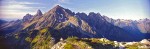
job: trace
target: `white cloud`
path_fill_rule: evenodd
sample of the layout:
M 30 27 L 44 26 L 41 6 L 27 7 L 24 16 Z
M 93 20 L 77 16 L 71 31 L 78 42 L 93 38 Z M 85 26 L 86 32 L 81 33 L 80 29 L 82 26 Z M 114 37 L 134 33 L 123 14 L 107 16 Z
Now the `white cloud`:
M 58 0 L 59 4 L 60 3 L 70 4 L 70 0 Z
M 1 18 L 13 18 L 22 19 L 23 16 L 28 13 L 32 14 L 36 14 L 35 13 L 34 11 L 27 11 L 15 10 L 0 10 L 0 12 L 3 12 L 1 13 L 3 17 Z
M 42 8 L 46 8 L 44 7 L 33 7 L 25 5 L 17 4 L 11 4 L 13 5 L 2 6 L 1 5 L 2 9 L 11 10 L 9 9 L 14 10 L 24 10 L 29 9 Z
M 22 2 L 12 1 L 7 3 L 12 4 L 40 4 L 40 3 L 28 2 Z
M 34 4 L 37 5 L 35 4 L 39 5 L 41 3 L 27 2 L 20 2 L 16 1 L 12 0 L 14 1 L 4 2 L 4 5 L 0 6 L 1 8 L 0 12 L 1 14 L 0 13 L 1 17 L 0 18 L 15 18 L 22 19 L 23 16 L 28 13 L 33 14 L 34 14 L 37 9 L 46 8 L 44 7 L 37 7 L 29 6 Z
M 6 2 L 5 0 L 5 2 L 3 1 L 4 4 L 21 4 L 25 5 L 32 4 L 41 4 L 41 3 L 29 2 L 20 2 L 13 0 L 9 1 Z

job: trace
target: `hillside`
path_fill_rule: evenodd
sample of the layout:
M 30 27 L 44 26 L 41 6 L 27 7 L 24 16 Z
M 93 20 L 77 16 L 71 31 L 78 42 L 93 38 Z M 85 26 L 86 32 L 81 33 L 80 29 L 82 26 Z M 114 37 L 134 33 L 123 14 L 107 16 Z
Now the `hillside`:
M 138 23 L 139 27 L 136 25 L 134 21 L 133 22 L 132 20 L 133 24 L 119 20 L 117 21 L 113 19 L 107 18 L 103 16 L 99 13 L 90 12 L 89 14 L 81 13 L 76 13 L 69 10 L 58 5 L 56 6 L 45 13 L 42 13 L 41 10 L 37 10 L 37 12 L 35 15 L 27 14 L 22 18 L 24 19 L 13 21 L 7 22 L 0 26 L 3 34 L 4 33 L 5 33 L 4 36 L 0 36 L 2 40 L 3 39 L 6 40 L 6 45 L 11 45 L 9 46 L 13 49 L 51 49 L 49 48 L 56 49 L 58 48 L 63 49 L 73 49 L 71 48 L 78 49 L 96 49 L 100 48 L 109 49 L 114 48 L 114 49 L 119 47 L 120 46 L 115 46 L 114 41 L 121 42 L 125 42 L 140 41 L 143 39 L 148 38 L 149 40 L 149 34 L 143 34 L 145 33 L 149 33 L 149 30 L 145 29 L 144 29 L 144 33 L 142 32 L 140 28 L 141 28 L 144 26 L 149 28 L 150 23 L 149 25 L 150 20 L 149 19 L 141 23 L 135 22 Z M 68 37 L 70 37 L 76 38 L 74 39 Z M 103 39 L 104 37 L 104 41 L 100 41 Z M 60 39 L 65 39 L 61 41 Z M 58 46 L 58 45 L 62 45 L 63 46 Z M 129 24 L 129 28 L 128 26 Z M 112 20 L 114 21 L 111 21 Z

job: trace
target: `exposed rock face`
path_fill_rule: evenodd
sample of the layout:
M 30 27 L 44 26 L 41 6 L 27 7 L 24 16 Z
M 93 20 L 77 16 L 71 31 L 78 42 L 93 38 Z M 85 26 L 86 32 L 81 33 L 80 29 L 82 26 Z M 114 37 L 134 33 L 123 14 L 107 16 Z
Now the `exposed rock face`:
M 147 19 L 137 21 L 137 25 L 139 30 L 143 33 L 150 33 L 150 19 L 149 19 L 145 18 Z
M 64 49 L 64 45 L 66 45 L 66 43 L 62 42 L 58 42 L 58 43 L 54 45 L 51 49 Z
M 150 30 L 149 32 L 150 28 L 150 20 L 147 18 L 139 20 L 128 20 L 120 19 L 114 20 L 116 19 L 109 18 L 106 16 L 102 16 L 106 19 L 105 20 L 114 25 L 124 29 L 125 30 L 132 33 L 136 33 L 138 37 L 139 36 L 143 34 L 144 37 L 145 35 L 145 38 L 150 38 L 148 35 L 150 35 Z
M 68 9 L 66 9 L 58 5 L 56 6 L 47 12 L 43 14 L 42 13 L 39 9 L 36 14 L 33 16 L 29 14 L 25 15 L 22 21 L 17 22 L 18 25 L 16 26 L 17 25 L 12 25 L 14 28 L 14 26 L 20 29 L 21 30 L 15 30 L 22 33 L 28 33 L 30 31 L 36 30 L 40 30 L 44 28 L 49 28 L 52 33 L 52 37 L 56 38 L 57 39 L 61 38 L 59 37 L 65 38 L 69 37 L 70 36 L 76 36 L 80 38 L 92 38 L 90 37 L 95 38 L 99 38 L 103 37 L 109 39 L 109 40 L 126 41 L 136 41 L 140 40 L 144 38 L 144 35 L 141 33 L 136 33 L 136 31 L 138 31 L 136 27 L 135 29 L 135 24 L 133 22 L 129 22 L 129 23 L 123 21 L 123 22 L 120 20 L 115 20 L 105 17 L 102 16 L 98 13 L 96 13 L 92 12 L 87 15 L 88 14 L 82 13 L 76 13 L 76 14 Z M 130 32 L 131 30 L 135 31 L 134 33 Z M 126 28 L 128 29 L 132 29 L 130 30 L 126 30 Z M 56 36 L 57 33 L 59 36 L 58 38 L 57 34 Z M 126 25 L 129 24 L 131 25 Z M 147 25 L 149 25 L 148 23 Z M 8 28 L 7 26 L 6 28 Z M 133 27 L 130 27 L 131 26 Z
M 50 48 L 52 48 L 51 47 L 55 49 L 63 47 L 62 45 L 66 43 L 58 43 L 58 45 L 57 44 L 52 47 L 55 42 L 56 44 L 59 40 L 61 38 L 65 39 L 71 36 L 75 36 L 79 38 L 106 38 L 110 40 L 121 41 L 138 41 L 144 38 L 145 38 L 143 33 L 140 32 L 141 30 L 142 29 L 144 29 L 144 31 L 142 32 L 149 32 L 149 29 L 145 29 L 145 28 L 150 28 L 149 25 L 149 19 L 141 20 L 141 21 L 123 20 L 119 20 L 121 19 L 116 20 L 109 18 L 105 16 L 102 16 L 98 13 L 96 13 L 92 12 L 87 15 L 88 14 L 82 13 L 75 13 L 58 5 L 56 6 L 47 12 L 43 14 L 42 13 L 39 9 L 35 15 L 27 14 L 26 14 L 22 20 L 20 20 L 8 22 L 2 25 L 4 27 L 0 28 L 5 30 L 3 31 L 8 33 L 11 32 L 16 32 L 11 34 L 13 35 L 9 37 L 14 37 L 19 39 L 12 43 L 19 43 L 20 47 L 16 47 L 19 48 L 24 47 L 24 49 L 32 47 L 34 49 L 39 49 L 43 47 Z M 41 44 L 45 44 L 44 46 Z M 60 45 L 62 46 L 59 47 L 59 45 Z M 142 28 L 140 29 L 138 28 Z M 53 40 L 54 39 L 56 40 Z
M 108 18 L 107 16 L 103 16 L 106 20 L 107 21 L 112 24 L 121 28 L 126 29 L 130 31 L 137 32 L 146 33 L 150 33 L 149 31 L 150 29 L 150 19 L 147 18 L 139 20 L 128 20 L 120 19 L 114 20 L 116 19 Z
M 98 13 L 94 13 L 94 12 L 89 13 L 89 15 L 87 15 L 84 13 L 76 13 L 76 15 L 73 11 L 72 13 L 69 9 L 66 9 L 58 5 L 57 6 L 53 8 L 47 12 L 42 15 L 42 13 L 40 16 L 40 10 L 37 11 L 37 14 L 32 17 L 34 18 L 30 20 L 32 21 L 26 22 L 24 22 L 23 25 L 24 26 L 23 29 L 24 31 L 37 30 L 42 29 L 48 27 L 52 28 L 58 31 L 54 31 L 54 32 L 58 32 L 62 33 L 60 34 L 62 38 L 67 38 L 69 36 L 76 36 L 81 38 L 86 37 L 93 37 L 97 38 L 104 37 L 110 39 L 110 40 L 125 41 L 141 40 L 143 37 L 143 35 L 139 36 L 136 36 L 136 33 L 132 33 L 125 30 L 112 24 L 105 20 L 105 18 Z M 54 35 L 56 34 L 58 33 L 54 33 Z M 54 37 L 57 38 L 57 37 L 58 36 Z M 137 38 L 138 37 L 140 38 Z
M 23 22 L 28 21 L 29 21 L 34 17 L 30 14 L 26 14 L 23 18 L 22 20 Z
M 33 16 L 42 16 L 43 15 L 40 9 L 38 9 L 36 14 Z

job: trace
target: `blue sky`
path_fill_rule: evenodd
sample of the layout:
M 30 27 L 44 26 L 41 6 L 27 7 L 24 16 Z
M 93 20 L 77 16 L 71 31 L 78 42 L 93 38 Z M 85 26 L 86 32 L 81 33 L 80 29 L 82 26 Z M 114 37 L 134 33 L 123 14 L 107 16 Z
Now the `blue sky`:
M 84 12 L 88 14 L 90 12 L 100 13 L 102 15 L 108 16 L 108 17 L 116 19 L 120 18 L 121 19 L 131 19 L 136 20 L 146 18 L 150 18 L 150 0 L 0 0 L 1 4 L 0 5 L 0 16 L 1 14 L 0 18 L 3 19 L 22 19 L 22 18 L 25 14 L 29 13 L 34 15 L 36 13 L 37 9 L 42 9 L 40 10 L 44 13 L 48 11 L 53 7 L 58 4 L 65 8 L 67 8 L 73 11 L 74 12 Z

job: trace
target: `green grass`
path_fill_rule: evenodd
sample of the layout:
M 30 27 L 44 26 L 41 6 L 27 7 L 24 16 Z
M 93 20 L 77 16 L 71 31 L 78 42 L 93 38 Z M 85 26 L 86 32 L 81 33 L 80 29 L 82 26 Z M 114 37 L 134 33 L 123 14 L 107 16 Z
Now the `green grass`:
M 48 32 L 48 28 L 43 28 L 45 29 L 40 30 L 40 34 L 41 32 L 42 34 Z
M 67 43 L 64 47 L 64 49 L 74 49 L 73 45 L 69 43 Z
M 67 41 L 76 42 L 78 38 L 79 37 L 69 37 L 68 36 Z
M 140 49 L 137 47 L 142 45 L 140 43 L 136 43 L 132 45 L 127 45 L 126 48 L 129 49 Z
M 28 42 L 31 42 L 31 38 L 29 37 L 28 36 L 25 40 Z
M 32 41 L 31 43 L 36 43 L 40 38 L 40 36 L 38 34 Z
M 67 49 L 73 49 L 71 48 L 78 49 L 92 49 L 92 47 L 85 42 L 76 37 L 69 37 L 64 41 L 67 41 L 65 46 L 66 48 Z M 67 46 L 68 46 L 68 47 L 67 48 Z

